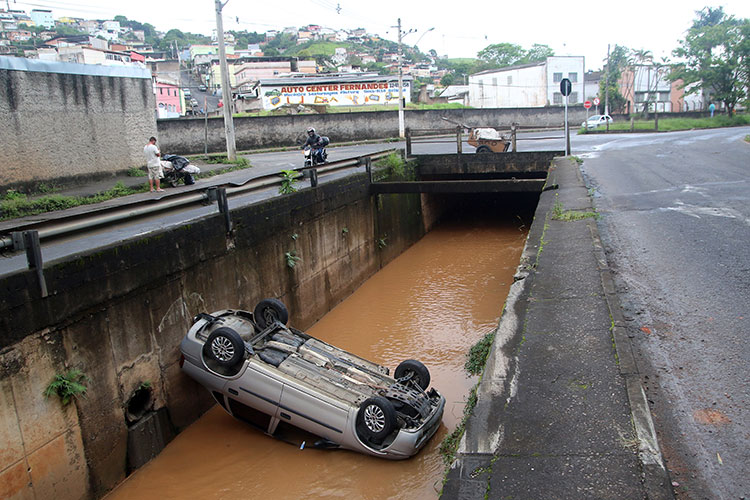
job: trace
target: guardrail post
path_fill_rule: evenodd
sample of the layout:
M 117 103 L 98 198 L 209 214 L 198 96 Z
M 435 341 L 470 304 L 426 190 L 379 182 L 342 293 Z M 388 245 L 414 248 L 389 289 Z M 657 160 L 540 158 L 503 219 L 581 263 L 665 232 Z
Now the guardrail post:
M 462 129 L 461 125 L 456 127 L 457 141 L 457 152 L 459 155 L 462 154 Z
M 318 173 L 317 171 L 314 167 L 312 170 L 311 168 L 309 172 L 311 187 L 317 187 L 318 183 Z
M 412 150 L 411 130 L 408 126 L 405 130 L 406 144 L 406 156 L 409 157 L 411 156 Z
M 25 249 L 27 258 L 28 266 L 30 270 L 35 270 L 40 289 L 41 297 L 48 297 L 48 292 L 46 282 L 43 272 L 43 261 L 41 251 L 40 240 L 38 231 L 34 230 L 19 232 L 11 232 L 14 250 L 21 250 Z
M 372 161 L 370 157 L 369 156 L 365 158 L 365 168 L 368 175 L 369 182 L 370 184 L 373 182 L 372 177 Z
M 217 201 L 220 213 L 222 213 L 224 219 L 226 231 L 229 234 L 232 230 L 232 225 L 231 214 L 229 210 L 227 196 L 226 192 L 226 188 L 217 188 Z
M 511 126 L 511 134 L 512 152 L 517 152 L 517 133 L 518 123 L 512 123 Z

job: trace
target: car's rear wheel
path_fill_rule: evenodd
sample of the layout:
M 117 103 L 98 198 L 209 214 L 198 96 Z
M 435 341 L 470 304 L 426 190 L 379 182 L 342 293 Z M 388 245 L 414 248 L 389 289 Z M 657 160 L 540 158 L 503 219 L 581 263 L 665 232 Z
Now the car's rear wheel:
M 233 329 L 226 327 L 220 327 L 213 331 L 209 336 L 204 346 L 204 355 L 208 357 L 222 367 L 231 368 L 237 365 L 244 357 L 244 343 L 238 333 Z
M 261 329 L 265 329 L 276 321 L 286 325 L 289 318 L 289 314 L 285 305 L 277 299 L 273 298 L 268 298 L 260 301 L 254 310 L 254 315 L 255 321 L 260 328 Z
M 413 380 L 424 390 L 428 389 L 431 377 L 429 371 L 425 365 L 419 361 L 409 359 L 401 362 L 395 370 L 394 376 L 397 380 L 409 376 Z
M 396 412 L 392 403 L 387 399 L 381 396 L 375 396 L 364 401 L 361 406 L 356 418 L 356 427 L 358 435 L 365 440 L 377 443 L 382 442 L 394 429 L 396 425 Z

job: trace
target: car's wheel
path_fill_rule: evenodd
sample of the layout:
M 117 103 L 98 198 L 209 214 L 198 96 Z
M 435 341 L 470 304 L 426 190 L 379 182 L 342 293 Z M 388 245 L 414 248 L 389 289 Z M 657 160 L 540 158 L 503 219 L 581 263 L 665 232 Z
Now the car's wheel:
M 268 298 L 260 301 L 254 310 L 254 315 L 255 321 L 260 328 L 260 329 L 264 329 L 276 321 L 286 325 L 289 318 L 289 314 L 285 305 L 277 299 L 273 298 Z
M 411 375 L 411 380 L 414 380 L 424 391 L 429 387 L 430 379 L 430 375 L 429 371 L 425 365 L 419 361 L 408 359 L 399 364 L 394 373 L 394 378 L 399 379 Z
M 492 151 L 490 147 L 486 145 L 480 145 L 480 146 L 476 148 L 476 153 L 491 153 Z
M 204 355 L 208 357 L 222 367 L 230 368 L 235 366 L 243 359 L 245 347 L 240 335 L 233 329 L 226 327 L 220 327 L 213 331 L 209 336 L 204 346 Z
M 360 407 L 359 411 L 356 418 L 356 427 L 358 435 L 362 438 L 376 443 L 380 443 L 392 432 L 396 425 L 396 412 L 392 403 L 387 399 L 381 396 L 375 396 L 364 401 Z

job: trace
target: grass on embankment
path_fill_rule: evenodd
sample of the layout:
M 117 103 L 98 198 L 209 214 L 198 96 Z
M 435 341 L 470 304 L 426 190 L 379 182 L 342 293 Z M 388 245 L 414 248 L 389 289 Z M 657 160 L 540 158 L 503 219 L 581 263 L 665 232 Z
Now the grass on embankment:
M 735 115 L 731 117 L 724 115 L 716 115 L 712 118 L 708 117 L 704 118 L 659 118 L 658 123 L 659 127 L 659 131 L 676 131 L 683 130 L 704 129 L 750 125 L 750 115 Z M 635 120 L 633 126 L 634 131 L 653 131 L 655 127 L 655 120 Z M 630 131 L 631 125 L 629 121 L 620 121 L 610 124 L 609 131 Z M 597 132 L 603 131 L 605 127 L 600 127 Z M 586 133 L 582 128 L 579 133 Z

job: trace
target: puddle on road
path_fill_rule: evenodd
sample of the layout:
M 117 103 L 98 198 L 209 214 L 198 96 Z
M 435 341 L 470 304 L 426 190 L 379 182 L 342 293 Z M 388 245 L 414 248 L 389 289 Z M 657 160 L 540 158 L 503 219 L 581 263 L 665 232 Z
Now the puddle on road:
M 442 427 L 418 455 L 405 461 L 390 461 L 347 451 L 302 450 L 267 436 L 230 416 L 217 406 L 181 434 L 155 459 L 127 479 L 106 499 L 155 498 L 165 499 L 200 498 L 206 499 L 239 498 L 297 499 L 301 498 L 422 499 L 437 498 L 442 482 L 444 467 L 439 451 L 440 442 L 460 421 L 466 395 L 477 379 L 467 376 L 463 369 L 466 353 L 477 340 L 496 326 L 525 242 L 526 232 L 518 229 L 519 221 L 443 223 L 374 276 L 309 330 L 312 335 L 364 357 L 393 368 L 405 358 L 420 359 L 430 369 L 433 385 L 445 395 L 447 404 Z

